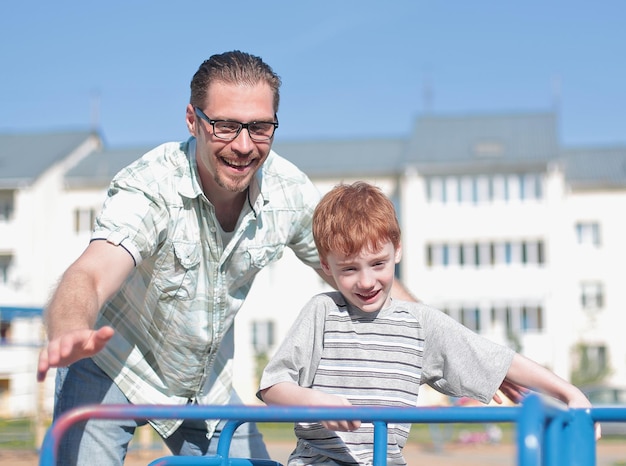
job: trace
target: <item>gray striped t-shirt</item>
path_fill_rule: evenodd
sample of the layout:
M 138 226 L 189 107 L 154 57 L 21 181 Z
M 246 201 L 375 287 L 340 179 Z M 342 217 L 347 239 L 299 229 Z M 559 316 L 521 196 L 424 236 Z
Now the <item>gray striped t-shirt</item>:
M 264 371 L 260 385 L 260 390 L 281 382 L 292 382 L 302 386 L 345 397 L 355 406 L 415 407 L 420 384 L 427 383 L 445 394 L 455 397 L 468 396 L 488 403 L 504 378 L 512 360 L 513 351 L 479 336 L 440 311 L 423 304 L 393 300 L 390 306 L 375 313 L 364 312 L 348 304 L 339 292 L 332 292 L 314 296 L 305 307 Z M 336 432 L 327 430 L 319 423 L 297 423 L 295 427 L 298 444 L 289 461 L 289 465 L 312 464 L 371 464 L 373 453 L 373 425 L 365 422 L 354 432 Z M 388 464 L 406 464 L 401 454 L 411 426 L 390 423 L 388 427 Z

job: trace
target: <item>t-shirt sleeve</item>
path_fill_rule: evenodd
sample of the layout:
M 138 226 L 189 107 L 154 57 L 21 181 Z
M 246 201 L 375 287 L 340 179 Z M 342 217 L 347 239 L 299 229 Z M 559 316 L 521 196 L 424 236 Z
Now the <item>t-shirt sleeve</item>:
M 315 373 L 320 361 L 323 345 L 324 317 L 326 313 L 324 301 L 331 301 L 323 298 L 321 294 L 310 300 L 301 311 L 285 338 L 264 369 L 259 386 L 259 391 L 265 389 L 282 382 L 292 382 L 304 387 L 312 386 Z
M 470 397 L 486 403 L 490 401 L 504 379 L 514 356 L 513 350 L 478 335 L 442 312 L 429 307 L 423 307 L 422 321 L 425 335 L 422 383 L 426 383 L 442 393 L 455 397 Z

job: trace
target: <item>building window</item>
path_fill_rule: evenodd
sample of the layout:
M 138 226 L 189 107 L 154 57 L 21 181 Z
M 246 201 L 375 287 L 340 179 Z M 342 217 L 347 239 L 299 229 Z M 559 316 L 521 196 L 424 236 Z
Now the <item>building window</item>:
M 514 243 L 510 243 L 510 263 L 513 264 L 521 264 L 523 263 L 522 258 L 522 247 L 521 243 L 517 242 L 512 242 Z
M 493 265 L 492 250 L 492 245 L 489 243 L 482 243 L 477 245 L 478 249 L 477 258 L 479 263 L 481 267 L 485 267 Z
M 601 372 L 608 368 L 607 349 L 605 345 L 585 345 L 581 347 L 582 356 L 583 360 L 591 367 L 596 368 L 596 371 Z
M 475 267 L 477 259 L 476 254 L 476 248 L 474 244 L 470 243 L 467 243 L 462 245 L 463 255 L 463 265 L 467 267 Z
M 507 200 L 513 200 L 517 201 L 521 199 L 521 190 L 520 175 L 509 175 L 507 178 Z
M 544 245 L 543 241 L 538 241 L 537 244 L 537 254 L 538 264 L 544 264 L 545 262 Z
M 521 187 L 521 198 L 525 200 L 534 200 L 541 199 L 543 194 L 542 191 L 542 181 L 540 176 L 536 174 L 527 174 L 522 176 Z
M 525 302 L 499 302 L 487 303 L 480 307 L 473 304 L 452 305 L 444 303 L 438 307 L 451 317 L 475 332 L 484 331 L 485 323 L 493 329 L 502 332 L 505 338 L 530 332 L 535 333 L 544 331 L 544 323 L 543 307 L 535 302 Z M 482 321 L 484 313 L 485 322 Z
M 442 254 L 443 264 L 444 266 L 448 266 L 450 264 L 450 260 L 449 257 L 450 256 L 449 245 L 445 244 L 442 247 Z
M 598 282 L 582 282 L 581 285 L 581 304 L 584 309 L 590 310 L 594 310 L 601 309 L 604 303 L 604 294 L 603 287 L 602 283 Z
M 493 177 L 492 182 L 491 193 L 493 201 L 498 201 L 502 202 L 507 200 L 507 189 L 506 178 L 501 175 L 497 175 Z
M 434 244 L 428 246 L 428 255 L 429 265 L 433 267 L 439 267 L 445 265 L 444 259 L 447 260 L 444 256 L 445 256 L 444 251 L 444 246 L 441 244 Z
M 451 203 L 456 203 L 460 202 L 460 197 L 459 182 L 458 178 L 454 177 L 446 177 L 445 181 L 444 192 L 444 201 Z
M 493 244 L 493 257 L 494 265 L 501 265 L 506 264 L 506 252 L 505 243 L 500 242 Z
M 444 203 L 446 199 L 445 192 L 445 185 L 442 178 L 438 177 L 433 177 L 428 180 L 427 186 L 428 188 L 428 198 L 430 202 L 439 202 Z
M 12 262 L 12 255 L 0 255 L 0 284 L 7 284 L 9 281 L 9 273 Z
M 481 329 L 481 323 L 480 319 L 481 315 L 480 309 L 476 307 L 471 307 L 467 308 L 462 308 L 460 312 L 460 322 L 466 327 L 478 333 Z
M 456 243 L 430 244 L 425 247 L 428 267 L 440 266 L 482 267 L 512 265 L 532 265 L 536 266 L 544 264 L 544 246 L 543 241 L 509 241 L 494 243 L 490 242 L 478 243 Z
M 521 313 L 521 329 L 526 332 L 527 331 L 537 331 L 543 329 L 543 314 L 541 306 L 532 306 L 526 305 L 522 306 Z
M 275 342 L 275 325 L 273 320 L 264 320 L 262 321 L 252 321 L 252 344 L 256 353 L 267 353 L 273 346 Z
M 10 220 L 13 216 L 14 204 L 14 191 L 10 190 L 0 190 L 0 222 L 6 222 Z
M 476 201 L 480 203 L 486 203 L 490 202 L 491 198 L 491 187 L 490 178 L 486 176 L 478 176 L 475 181 Z
M 524 241 L 521 246 L 522 248 L 522 260 L 524 264 L 531 264 L 535 265 L 539 264 L 543 264 L 543 242 L 539 241 Z
M 468 176 L 463 176 L 460 181 L 460 201 L 463 203 L 476 203 L 476 195 L 474 179 Z
M 79 208 L 74 211 L 75 217 L 75 232 L 77 233 L 88 232 L 92 232 L 95 222 L 96 213 L 94 209 L 84 208 Z
M 0 319 L 0 344 L 6 344 L 10 342 L 10 335 L 11 323 L 8 321 L 1 321 Z
M 600 246 L 600 228 L 598 222 L 580 222 L 576 224 L 576 230 L 577 240 L 578 244 L 583 245 L 588 245 L 597 247 Z
M 543 178 L 541 174 L 533 173 L 525 174 L 511 174 L 507 175 L 499 174 L 491 176 L 486 175 L 466 176 L 459 177 L 451 176 L 444 177 L 436 176 L 427 179 L 427 198 L 429 202 L 474 204 L 481 203 L 512 201 L 539 200 L 543 197 Z
M 449 265 L 457 265 L 462 264 L 462 250 L 459 244 L 452 244 L 448 246 L 448 255 Z

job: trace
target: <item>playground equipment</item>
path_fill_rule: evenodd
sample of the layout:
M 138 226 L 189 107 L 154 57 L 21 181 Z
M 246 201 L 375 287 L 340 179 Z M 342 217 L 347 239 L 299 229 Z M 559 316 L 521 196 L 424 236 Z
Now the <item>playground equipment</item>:
M 613 422 L 626 421 L 626 407 L 598 407 L 587 409 L 569 409 L 563 405 L 535 394 L 530 394 L 520 406 L 506 407 L 387 408 L 359 407 L 328 408 L 324 407 L 234 406 L 212 406 L 90 405 L 67 412 L 52 425 L 45 436 L 40 455 L 40 466 L 55 466 L 56 452 L 60 438 L 72 424 L 90 419 L 219 419 L 229 420 L 220 437 L 216 457 L 187 457 L 165 456 L 155 460 L 147 466 L 188 465 L 236 466 L 281 466 L 277 461 L 243 458 L 229 458 L 229 452 L 232 435 L 239 425 L 245 422 L 313 422 L 321 420 L 358 420 L 374 423 L 374 466 L 386 465 L 387 423 L 516 423 L 517 466 L 592 466 L 596 464 L 596 449 L 594 431 L 594 422 Z

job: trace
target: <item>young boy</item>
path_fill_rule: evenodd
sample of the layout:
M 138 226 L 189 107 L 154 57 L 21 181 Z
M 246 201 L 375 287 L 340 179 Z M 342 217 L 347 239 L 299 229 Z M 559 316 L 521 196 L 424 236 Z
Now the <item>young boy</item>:
M 590 403 L 580 390 L 541 366 L 507 348 L 479 336 L 441 312 L 420 303 L 391 300 L 390 294 L 395 268 L 401 257 L 400 230 L 392 203 L 379 189 L 362 181 L 350 185 L 339 185 L 324 196 L 314 212 L 313 233 L 324 272 L 334 279 L 339 291 L 320 294 L 312 298 L 302 311 L 286 338 L 264 371 L 260 385 L 259 397 L 267 404 L 325 406 L 378 406 L 415 407 L 420 385 L 426 383 L 443 393 L 455 397 L 467 396 L 488 403 L 504 380 L 547 393 L 574 407 L 589 407 Z M 330 464 L 371 464 L 373 455 L 373 426 L 355 421 L 324 421 L 320 423 L 297 423 L 294 430 L 299 441 L 289 460 L 289 465 Z M 411 426 L 389 423 L 388 464 L 406 464 L 401 453 Z

